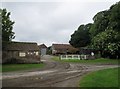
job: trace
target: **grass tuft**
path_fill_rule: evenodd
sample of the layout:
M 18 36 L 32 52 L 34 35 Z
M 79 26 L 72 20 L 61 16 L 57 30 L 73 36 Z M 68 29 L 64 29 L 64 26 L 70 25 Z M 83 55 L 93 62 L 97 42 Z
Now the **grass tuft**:
M 25 70 L 37 68 L 41 68 L 44 67 L 45 64 L 4 64 L 6 65 L 2 65 L 2 72 L 6 72 L 15 71 Z
M 118 75 L 119 77 L 118 73 L 118 69 L 119 69 L 120 72 L 120 66 L 119 68 L 115 68 L 101 70 L 93 72 L 84 76 L 80 81 L 80 87 L 118 87 L 119 83 L 118 85 Z

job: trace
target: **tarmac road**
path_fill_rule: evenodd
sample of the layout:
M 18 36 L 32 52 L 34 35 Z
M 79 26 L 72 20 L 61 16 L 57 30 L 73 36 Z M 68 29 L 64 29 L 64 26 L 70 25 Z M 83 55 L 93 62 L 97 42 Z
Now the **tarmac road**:
M 3 73 L 2 76 L 2 87 L 78 87 L 79 85 L 79 81 L 83 75 L 84 75 L 90 72 L 103 69 L 110 68 L 118 67 L 118 65 L 91 65 L 76 63 L 64 63 L 58 62 L 51 60 L 51 57 L 53 56 L 45 55 L 47 56 L 43 56 L 42 59 L 43 63 L 47 64 L 45 65 L 47 66 L 41 69 L 37 68 L 39 69 L 25 70 L 27 71 L 11 72 Z

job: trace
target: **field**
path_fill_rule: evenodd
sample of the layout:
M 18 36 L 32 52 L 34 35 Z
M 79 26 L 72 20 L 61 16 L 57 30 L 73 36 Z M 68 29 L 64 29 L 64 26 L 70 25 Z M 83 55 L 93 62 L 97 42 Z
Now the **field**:
M 54 56 L 52 59 L 56 61 L 65 62 L 78 63 L 92 64 L 118 64 L 118 63 L 120 60 L 112 59 L 102 58 L 91 60 L 83 60 L 73 59 L 69 59 L 65 60 L 67 59 L 61 60 L 58 58 L 60 57 Z
M 120 87 L 119 83 L 118 85 L 118 81 L 119 77 L 118 79 L 119 74 L 118 76 L 118 69 L 120 72 L 120 67 L 118 68 L 106 69 L 93 72 L 86 75 L 80 80 L 80 85 L 79 83 L 80 87 L 118 87 L 119 86 Z
M 2 65 L 2 72 L 7 72 L 14 71 L 27 70 L 31 69 L 40 68 L 44 67 L 45 64 L 6 64 Z

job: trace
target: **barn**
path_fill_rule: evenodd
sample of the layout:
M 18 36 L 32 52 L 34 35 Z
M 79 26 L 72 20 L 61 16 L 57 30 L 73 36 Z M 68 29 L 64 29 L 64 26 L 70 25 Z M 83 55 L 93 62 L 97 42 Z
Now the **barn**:
M 52 53 L 53 55 L 64 54 L 75 54 L 79 53 L 79 50 L 78 49 L 73 47 L 72 45 L 68 44 L 52 44 Z
M 42 55 L 46 55 L 47 51 L 47 46 L 44 44 L 42 44 L 38 46 L 40 51 L 41 56 Z
M 9 42 L 5 47 L 2 53 L 2 63 L 39 63 L 40 61 L 40 56 L 39 49 L 37 43 L 27 42 Z

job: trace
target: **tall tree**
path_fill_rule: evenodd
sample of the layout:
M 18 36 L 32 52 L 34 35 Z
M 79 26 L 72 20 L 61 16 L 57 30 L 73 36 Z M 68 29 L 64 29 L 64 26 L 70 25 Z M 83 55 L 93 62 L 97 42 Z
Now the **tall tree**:
M 110 56 L 114 56 L 114 58 L 118 58 L 119 56 L 120 43 L 119 38 L 120 37 L 119 33 L 113 30 L 107 30 L 103 32 L 102 32 L 95 36 L 92 40 L 92 44 L 91 44 L 93 48 L 99 49 L 101 52 L 102 57 L 103 55 Z M 106 53 L 110 54 L 108 55 L 104 53 Z
M 9 42 L 13 39 L 15 38 L 14 33 L 12 30 L 13 30 L 13 26 L 14 22 L 10 20 L 10 12 L 6 12 L 8 11 L 5 9 L 0 9 L 0 15 L 2 18 L 2 41 L 5 42 Z
M 110 9 L 103 11 L 97 13 L 93 18 L 94 23 L 93 24 L 90 30 L 91 36 L 93 37 L 97 35 L 97 34 L 106 30 L 111 30 L 111 29 L 116 31 L 119 32 L 120 32 L 119 27 L 120 29 L 120 2 L 116 3 L 116 4 L 111 6 Z
M 94 23 L 92 24 L 95 24 L 91 27 L 90 31 L 92 38 L 92 42 L 91 40 L 92 47 L 100 49 L 101 51 L 103 52 L 101 52 L 104 56 L 106 51 L 107 52 L 109 56 L 115 56 L 111 58 L 119 58 L 120 56 L 119 57 L 120 53 L 119 51 L 120 49 L 120 2 L 119 2 L 117 3 L 116 4 L 111 6 L 109 10 L 100 12 L 94 16 Z
M 90 23 L 86 25 L 80 25 L 78 29 L 78 30 L 75 31 L 71 36 L 71 38 L 69 42 L 71 45 L 78 48 L 87 46 L 90 42 L 90 40 L 89 29 L 90 29 L 92 24 Z
M 120 32 L 120 1 L 110 7 L 109 12 L 110 12 L 109 19 L 109 24 L 107 28 L 110 29 L 112 28 L 114 30 Z
M 119 52 L 120 48 L 120 1 L 110 7 L 110 9 L 104 11 L 98 12 L 93 18 L 93 22 L 94 20 L 93 24 L 85 25 L 80 25 L 80 26 L 77 31 L 76 31 L 71 35 L 70 44 L 74 46 L 75 47 L 80 47 L 89 46 L 89 43 L 92 45 L 90 46 L 99 50 L 101 50 L 102 55 L 106 55 L 106 52 L 109 57 L 110 57 L 110 56 L 114 58 L 120 58 L 120 50 Z
M 109 19 L 109 13 L 106 9 L 106 11 L 102 11 L 97 13 L 93 18 L 94 23 L 90 29 L 90 31 L 88 32 L 90 32 L 92 37 L 96 36 L 98 33 L 105 31 L 106 27 L 107 28 L 109 21 L 108 17 Z

